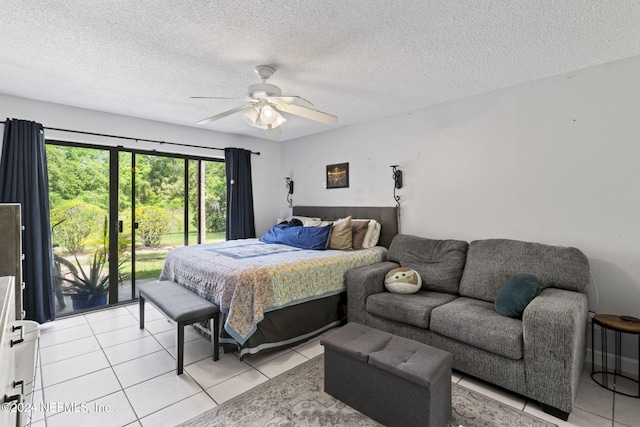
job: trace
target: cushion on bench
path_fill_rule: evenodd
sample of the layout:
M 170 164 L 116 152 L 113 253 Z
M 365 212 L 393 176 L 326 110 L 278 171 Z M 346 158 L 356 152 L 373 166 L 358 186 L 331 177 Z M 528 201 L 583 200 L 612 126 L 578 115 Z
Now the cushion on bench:
M 217 361 L 219 357 L 219 340 L 218 336 L 219 326 L 219 307 L 176 283 L 169 280 L 143 284 L 138 286 L 139 295 L 140 329 L 144 329 L 144 307 L 147 300 L 152 303 L 169 318 L 177 322 L 176 347 L 176 371 L 177 375 L 183 374 L 184 352 L 184 329 L 186 325 L 211 319 L 210 329 L 213 348 L 213 360 Z
M 171 319 L 177 322 L 183 321 L 187 321 L 193 318 L 205 317 L 210 314 L 219 312 L 219 307 L 195 293 L 173 282 L 161 281 L 152 283 L 142 284 L 137 287 L 141 296 L 154 304 Z

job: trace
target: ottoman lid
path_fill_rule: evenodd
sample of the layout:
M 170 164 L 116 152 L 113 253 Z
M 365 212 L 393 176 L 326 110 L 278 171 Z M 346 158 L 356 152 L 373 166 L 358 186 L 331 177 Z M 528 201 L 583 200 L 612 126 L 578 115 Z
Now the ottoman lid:
M 369 355 L 384 348 L 391 340 L 393 336 L 392 334 L 375 329 L 356 323 L 351 322 L 321 340 L 321 344 L 325 347 L 344 354 L 368 364 Z
M 452 365 L 453 356 L 447 352 L 412 340 L 401 337 L 394 336 L 385 348 L 370 354 L 368 363 L 414 383 L 419 384 L 431 389 L 431 383 L 448 371 L 450 377 Z

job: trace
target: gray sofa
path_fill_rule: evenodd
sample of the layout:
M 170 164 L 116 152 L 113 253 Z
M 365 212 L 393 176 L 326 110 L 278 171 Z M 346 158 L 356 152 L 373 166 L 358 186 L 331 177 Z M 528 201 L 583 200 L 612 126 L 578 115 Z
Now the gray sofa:
M 503 239 L 476 240 L 470 243 L 458 240 L 435 240 L 407 235 L 397 235 L 391 243 L 386 261 L 348 271 L 346 275 L 349 320 L 421 342 L 451 352 L 454 357 L 453 368 L 537 401 L 545 411 L 566 420 L 573 406 L 584 363 L 588 306 L 586 292 L 590 275 L 588 258 L 579 249 Z M 499 290 L 508 280 L 519 273 L 532 274 L 540 281 L 542 292 L 529 303 L 520 319 L 502 316 L 495 311 L 494 303 Z M 412 268 L 422 275 L 422 290 L 410 295 L 387 292 L 383 283 L 387 272 L 399 266 Z

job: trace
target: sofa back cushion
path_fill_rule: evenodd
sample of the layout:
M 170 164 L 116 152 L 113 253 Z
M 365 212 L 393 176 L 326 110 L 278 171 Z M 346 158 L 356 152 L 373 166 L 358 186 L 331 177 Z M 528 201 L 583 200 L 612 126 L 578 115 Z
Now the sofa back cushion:
M 526 273 L 535 276 L 539 281 L 542 289 L 552 287 L 580 292 L 585 292 L 589 282 L 589 265 L 587 257 L 579 250 L 575 248 L 545 245 L 537 243 L 503 239 L 476 240 L 469 244 L 466 263 L 460 284 L 460 295 L 490 302 L 494 302 L 501 287 L 511 278 L 517 274 Z
M 465 262 L 468 243 L 464 241 L 454 240 L 436 240 L 408 235 L 396 235 L 391 243 L 387 256 L 387 260 L 399 263 L 402 267 L 406 267 L 416 270 L 422 278 L 422 289 L 453 294 L 458 294 L 458 288 Z

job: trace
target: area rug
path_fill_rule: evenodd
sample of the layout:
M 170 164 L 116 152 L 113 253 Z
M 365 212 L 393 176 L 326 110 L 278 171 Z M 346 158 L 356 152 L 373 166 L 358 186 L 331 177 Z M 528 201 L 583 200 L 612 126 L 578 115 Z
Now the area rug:
M 323 356 L 319 356 L 250 390 L 180 425 L 180 427 L 283 426 L 350 426 L 367 427 L 380 426 L 380 424 L 331 396 L 323 391 L 324 377 L 324 363 Z M 495 426 L 514 427 L 551 427 L 556 425 L 515 409 L 509 406 L 453 383 L 452 398 L 453 404 L 452 419 L 448 427 L 481 427 Z

